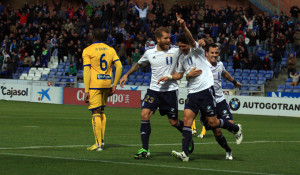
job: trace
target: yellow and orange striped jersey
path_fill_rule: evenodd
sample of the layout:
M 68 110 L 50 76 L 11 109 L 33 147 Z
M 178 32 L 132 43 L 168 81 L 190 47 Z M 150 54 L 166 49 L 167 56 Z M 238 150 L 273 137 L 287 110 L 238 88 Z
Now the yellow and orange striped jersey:
M 89 89 L 100 89 L 111 88 L 112 78 L 112 72 L 113 64 L 117 61 L 119 61 L 119 57 L 116 53 L 115 49 L 101 42 L 94 42 L 93 44 L 87 47 L 83 50 L 82 59 L 83 57 L 83 66 L 89 66 L 91 67 L 90 72 L 90 82 Z

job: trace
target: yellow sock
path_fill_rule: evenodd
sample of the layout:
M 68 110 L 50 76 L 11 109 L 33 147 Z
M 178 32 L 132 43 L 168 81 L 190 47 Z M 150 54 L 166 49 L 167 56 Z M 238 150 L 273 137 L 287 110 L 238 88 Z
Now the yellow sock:
M 98 146 L 101 146 L 102 134 L 102 130 L 101 115 L 99 114 L 93 114 L 92 122 L 93 130 L 95 138 L 95 141 Z
M 191 127 L 192 130 L 196 130 L 195 120 L 193 120 L 193 123 Z
M 106 125 L 106 115 L 104 113 L 100 115 L 103 117 L 101 117 L 102 127 L 102 133 L 101 131 L 102 136 L 101 134 L 102 140 L 104 140 L 105 131 Z
M 206 134 L 206 130 L 204 125 L 201 132 L 201 135 L 205 135 Z

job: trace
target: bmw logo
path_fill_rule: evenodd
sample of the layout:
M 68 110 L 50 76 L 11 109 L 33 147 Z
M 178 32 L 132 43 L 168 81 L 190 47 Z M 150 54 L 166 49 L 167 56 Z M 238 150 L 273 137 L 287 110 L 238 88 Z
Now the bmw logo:
M 230 109 L 231 107 L 231 110 L 235 111 L 239 109 L 240 107 L 240 100 L 236 98 L 232 98 L 229 103 Z

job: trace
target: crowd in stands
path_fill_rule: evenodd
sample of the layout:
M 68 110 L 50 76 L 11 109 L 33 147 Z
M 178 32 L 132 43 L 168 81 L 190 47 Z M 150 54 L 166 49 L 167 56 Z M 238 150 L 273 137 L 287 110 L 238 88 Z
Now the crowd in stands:
M 145 3 L 138 5 L 134 2 L 119 0 L 104 2 L 97 6 L 88 3 L 75 9 L 69 1 L 68 6 L 62 6 L 62 0 L 53 0 L 54 11 L 49 11 L 49 3 L 37 1 L 33 4 L 26 4 L 20 9 L 14 9 L 9 3 L 6 7 L 0 4 L 0 35 L 1 53 L 0 60 L 1 76 L 12 77 L 18 66 L 29 67 L 47 67 L 52 56 L 58 56 L 58 62 L 69 62 L 78 70 L 82 70 L 82 50 L 91 43 L 91 31 L 95 28 L 100 28 L 107 33 L 107 44 L 115 48 L 123 64 L 128 65 L 135 63 L 146 50 L 155 46 L 154 32 L 157 27 L 165 26 L 170 28 L 172 45 L 176 47 L 177 43 L 177 38 L 182 31 L 176 24 L 176 13 L 182 15 L 195 39 L 204 38 L 207 43 L 214 42 L 220 44 L 220 59 L 224 62 L 233 62 L 233 69 L 239 69 L 274 70 L 274 77 L 278 76 L 283 58 L 300 56 L 300 26 L 297 22 L 299 8 L 295 6 L 291 8 L 292 19 L 282 13 L 278 14 L 275 12 L 271 14 L 264 12 L 260 14 L 255 14 L 250 4 L 247 8 L 233 8 L 229 6 L 219 9 L 215 9 L 198 1 L 192 4 L 175 1 L 171 9 L 166 11 L 163 3 L 159 0 L 152 0 L 152 5 Z M 295 62 L 288 58 L 286 64 L 289 70 L 288 76 L 295 73 Z

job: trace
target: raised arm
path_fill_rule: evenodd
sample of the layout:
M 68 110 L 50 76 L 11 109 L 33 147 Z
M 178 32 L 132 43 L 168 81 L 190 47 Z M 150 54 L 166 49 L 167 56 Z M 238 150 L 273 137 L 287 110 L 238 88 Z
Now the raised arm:
M 195 48 L 196 46 L 195 40 L 194 39 L 191 33 L 187 27 L 185 22 L 184 20 L 180 18 L 180 17 L 176 12 L 177 22 L 183 29 L 185 35 L 191 47 Z

